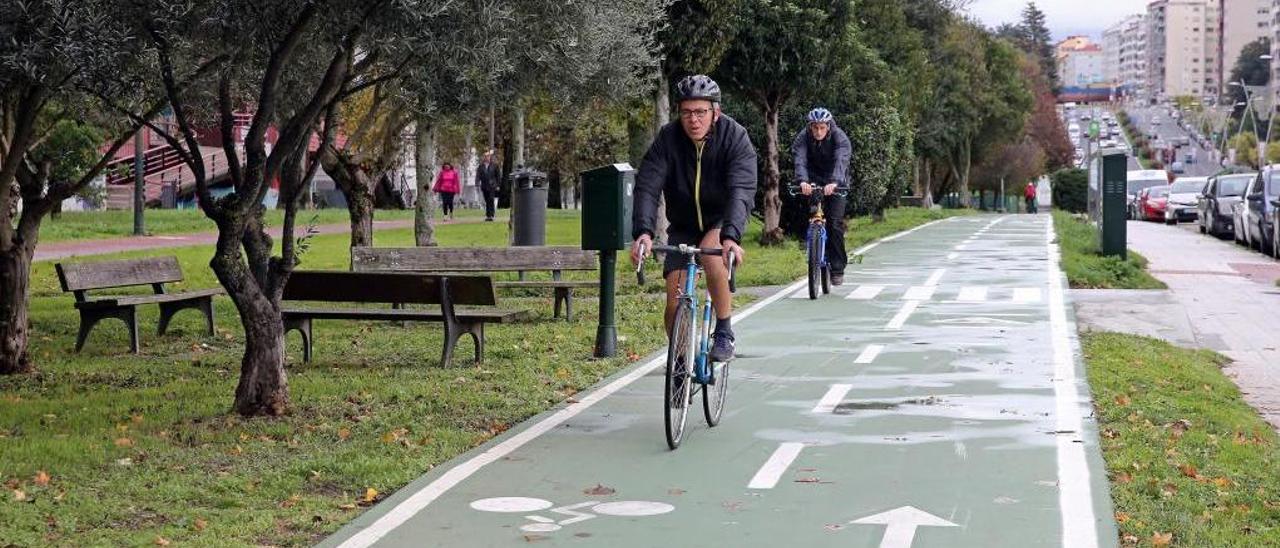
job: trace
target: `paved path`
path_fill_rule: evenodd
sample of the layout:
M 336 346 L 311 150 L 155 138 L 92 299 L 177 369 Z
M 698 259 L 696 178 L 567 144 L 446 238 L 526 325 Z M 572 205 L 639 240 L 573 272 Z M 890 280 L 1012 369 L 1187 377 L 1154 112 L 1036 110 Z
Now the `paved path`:
M 85 240 L 79 240 L 38 244 L 34 257 L 35 261 L 59 259 L 78 256 L 88 256 L 142 250 L 216 244 L 217 232 L 203 232 L 188 234 Z M 415 225 L 412 219 L 405 220 L 374 221 L 374 231 L 401 228 L 411 228 Z M 317 225 L 317 234 L 337 234 L 350 232 L 350 223 Z M 484 218 L 463 218 L 447 224 L 458 224 L 482 222 Z M 281 235 L 281 227 L 270 227 L 272 237 L 278 240 Z M 299 231 L 306 229 L 304 224 L 299 227 Z M 448 226 L 438 222 L 436 226 Z M 501 217 L 498 221 L 506 222 Z
M 1114 296 L 1099 312 L 1112 318 L 1110 328 L 1126 331 L 1134 330 L 1190 346 L 1215 350 L 1235 360 L 1227 369 L 1245 394 L 1246 399 L 1276 428 L 1280 428 L 1280 288 L 1274 284 L 1280 276 L 1280 263 L 1263 255 L 1235 245 L 1230 241 L 1201 235 L 1188 225 L 1172 227 L 1157 223 L 1130 221 L 1128 225 L 1128 246 L 1148 258 L 1151 273 L 1170 287 L 1167 295 L 1154 294 L 1124 303 L 1123 296 Z M 1091 317 L 1097 314 L 1082 312 Z
M 966 216 L 940 221 L 864 248 L 865 262 L 846 274 L 846 284 L 815 303 L 797 283 L 737 314 L 738 359 L 733 362 L 728 407 L 720 426 L 710 429 L 693 413 L 680 450 L 668 451 L 662 434 L 662 355 L 631 367 L 575 399 L 432 471 L 367 512 L 325 542 L 324 546 L 598 546 L 879 546 L 884 547 L 1115 546 L 1116 532 L 1071 316 L 1068 311 L 1048 216 Z

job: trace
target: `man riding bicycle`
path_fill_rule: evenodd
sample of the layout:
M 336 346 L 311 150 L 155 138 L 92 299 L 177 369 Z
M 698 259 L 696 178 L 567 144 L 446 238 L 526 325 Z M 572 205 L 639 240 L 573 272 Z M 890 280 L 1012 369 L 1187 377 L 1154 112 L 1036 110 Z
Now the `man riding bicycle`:
M 842 285 L 847 261 L 844 238 L 846 201 L 843 195 L 836 193 L 837 188 L 848 185 L 847 175 L 851 152 L 851 144 L 845 132 L 836 126 L 831 111 L 818 106 L 807 114 L 807 127 L 797 134 L 792 146 L 794 157 L 795 175 L 803 195 L 810 196 L 815 189 L 820 189 L 823 195 L 822 207 L 827 223 L 826 257 L 830 267 L 832 285 Z
M 709 358 L 714 361 L 728 361 L 733 357 L 734 337 L 731 327 L 732 301 L 729 285 L 728 259 L 731 253 L 736 257 L 735 267 L 743 263 L 745 253 L 740 244 L 756 190 L 756 152 L 744 127 L 720 111 L 721 94 L 719 86 L 706 75 L 695 75 L 684 78 L 677 84 L 678 122 L 668 123 L 661 128 L 642 161 L 635 183 L 632 221 L 634 242 L 631 253 L 633 263 L 639 263 L 653 246 L 652 240 L 660 192 L 664 198 L 668 223 L 667 240 L 668 245 L 694 245 L 709 249 L 723 248 L 723 260 L 700 259 L 717 318 Z M 665 325 L 669 335 L 684 274 L 685 257 L 669 253 L 664 262 L 663 275 L 666 281 Z

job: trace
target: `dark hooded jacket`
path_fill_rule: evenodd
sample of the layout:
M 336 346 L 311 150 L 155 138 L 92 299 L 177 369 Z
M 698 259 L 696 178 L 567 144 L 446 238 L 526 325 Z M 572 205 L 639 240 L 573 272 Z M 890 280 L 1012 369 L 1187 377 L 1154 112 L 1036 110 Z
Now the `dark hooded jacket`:
M 723 113 L 713 126 L 704 143 L 700 155 L 696 145 L 685 133 L 678 120 L 663 126 L 646 154 L 636 177 L 632 224 L 634 238 L 644 234 L 653 235 L 660 192 L 665 198 L 666 213 L 671 231 L 701 235 L 712 228 L 721 227 L 720 239 L 740 242 L 753 204 L 757 186 L 757 154 L 744 127 Z

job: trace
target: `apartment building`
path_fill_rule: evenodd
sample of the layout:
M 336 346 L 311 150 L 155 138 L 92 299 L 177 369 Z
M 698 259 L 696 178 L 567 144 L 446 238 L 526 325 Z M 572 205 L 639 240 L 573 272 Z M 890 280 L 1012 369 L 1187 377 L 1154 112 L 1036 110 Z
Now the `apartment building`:
M 1245 45 L 1271 35 L 1271 12 L 1273 0 L 1221 0 L 1222 17 L 1221 34 L 1221 57 L 1222 73 L 1218 79 L 1225 86 L 1224 80 L 1229 76 Z
M 1221 91 L 1222 57 L 1222 33 L 1221 0 L 1154 0 L 1147 7 L 1147 52 L 1146 85 L 1148 94 L 1155 98 L 1168 98 L 1183 95 L 1200 97 L 1217 94 Z
M 1118 24 L 1104 30 L 1102 43 L 1103 63 L 1102 75 L 1105 82 L 1117 87 L 1121 85 L 1120 61 L 1123 36 L 1123 27 Z

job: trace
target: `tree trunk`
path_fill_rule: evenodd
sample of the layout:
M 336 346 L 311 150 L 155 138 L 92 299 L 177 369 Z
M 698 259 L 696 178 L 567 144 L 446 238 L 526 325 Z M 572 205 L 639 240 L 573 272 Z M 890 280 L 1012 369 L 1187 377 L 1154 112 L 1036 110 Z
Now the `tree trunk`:
M 496 111 L 492 101 L 488 111 L 488 150 L 496 150 Z
M 232 235 L 243 232 L 243 219 L 238 224 L 234 221 L 221 228 L 214 258 L 210 262 L 211 267 L 237 308 L 246 336 L 240 375 L 233 406 L 234 411 L 245 416 L 280 415 L 286 412 L 289 405 L 287 375 L 284 366 L 284 333 L 278 299 L 264 292 L 251 273 L 251 268 L 261 265 L 246 265 L 239 248 L 242 240 Z M 260 253 L 250 252 L 251 257 Z
M 763 203 L 764 217 L 764 228 L 759 241 L 763 245 L 776 245 L 782 243 L 784 239 L 784 233 L 780 226 L 781 210 L 781 202 L 779 193 L 780 173 L 778 157 L 779 153 L 778 142 L 778 119 L 781 101 L 775 101 L 765 104 L 763 111 L 766 131 L 765 138 L 765 190 Z
M 670 109 L 669 88 L 667 80 L 659 70 L 657 89 L 654 96 L 654 124 L 650 138 L 650 142 L 656 138 L 657 132 L 670 122 Z M 665 209 L 665 196 L 660 192 L 655 224 L 654 240 L 659 244 L 666 244 L 668 222 Z
M 351 230 L 351 247 L 369 247 L 373 245 L 373 180 L 361 167 L 347 156 L 345 151 L 340 151 L 331 145 L 323 148 L 319 156 L 323 168 L 331 177 L 346 199 L 349 214 Z
M 927 158 L 922 158 L 922 171 L 924 178 L 922 189 L 922 206 L 927 209 L 931 208 L 934 204 L 933 197 L 933 169 Z
M 474 134 L 475 130 L 473 121 L 468 121 L 465 134 L 464 155 L 464 166 L 462 176 L 463 193 L 460 196 L 464 198 L 467 203 L 475 203 L 480 201 L 478 186 L 475 177 L 476 154 L 474 143 Z
M 415 241 L 417 246 L 436 246 L 434 228 L 435 196 L 431 189 L 435 178 L 436 154 L 436 128 L 423 116 L 416 122 L 415 135 L 415 166 L 417 186 L 417 195 L 415 217 Z
M 525 156 L 525 114 L 521 105 L 517 102 L 514 106 L 512 135 L 514 142 L 514 157 L 513 162 L 517 169 L 526 165 Z
M 0 253 L 0 374 L 5 375 L 30 372 L 35 369 L 28 356 L 29 335 L 28 306 L 28 291 L 34 245 L 20 245 L 15 245 Z

